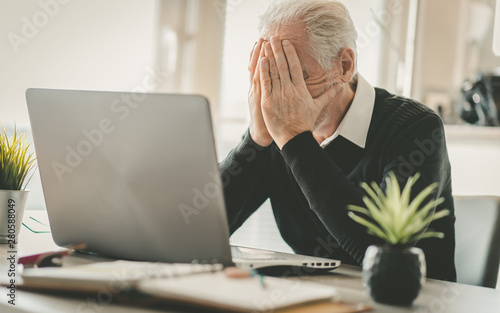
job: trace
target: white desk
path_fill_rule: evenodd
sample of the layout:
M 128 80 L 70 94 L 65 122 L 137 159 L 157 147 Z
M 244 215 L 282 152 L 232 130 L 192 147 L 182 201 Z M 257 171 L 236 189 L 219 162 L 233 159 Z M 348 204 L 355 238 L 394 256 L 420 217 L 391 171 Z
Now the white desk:
M 474 312 L 487 313 L 500 312 L 500 290 L 465 285 L 434 280 L 428 280 L 412 307 L 403 307 L 383 305 L 375 303 L 371 300 L 369 294 L 363 289 L 359 267 L 342 266 L 329 275 L 289 278 L 291 279 L 312 281 L 336 287 L 343 300 L 354 303 L 358 302 L 369 303 L 374 307 L 373 312 L 388 313 L 410 312 L 419 313 L 469 313 Z M 45 294 L 28 291 L 16 290 L 16 307 L 7 304 L 6 288 L 4 292 L 0 292 L 0 312 L 20 312 L 53 313 L 58 312 L 93 313 L 164 312 L 182 312 L 166 305 L 164 310 L 159 309 L 101 303 L 102 304 L 92 302 L 97 296 L 64 297 L 53 294 Z M 20 251 L 24 254 L 50 250 L 55 247 L 49 234 L 38 234 L 30 233 L 27 229 L 23 229 L 20 238 Z M 0 281 L 4 282 L 7 277 L 7 262 L 6 257 L 8 249 L 7 245 L 0 245 Z M 29 210 L 25 215 L 29 217 Z M 198 309 L 191 312 L 199 312 Z

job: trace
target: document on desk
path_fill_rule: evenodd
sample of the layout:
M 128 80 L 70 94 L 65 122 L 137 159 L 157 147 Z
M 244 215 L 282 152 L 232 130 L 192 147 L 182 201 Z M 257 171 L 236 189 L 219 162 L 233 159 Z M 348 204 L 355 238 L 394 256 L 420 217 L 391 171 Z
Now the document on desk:
M 338 295 L 334 287 L 327 286 L 301 280 L 290 280 L 282 278 L 255 276 L 243 278 L 232 278 L 227 276 L 221 264 L 173 264 L 126 261 L 112 261 L 80 265 L 70 267 L 25 269 L 22 275 L 23 282 L 21 287 L 33 289 L 69 291 L 91 293 L 105 290 L 126 295 L 141 294 L 166 303 L 179 303 L 197 307 L 202 307 L 231 312 L 266 312 L 284 309 L 286 313 L 321 312 L 365 312 L 370 307 L 337 303 Z
M 161 263 L 128 261 L 119 260 L 108 262 L 99 262 L 88 264 L 69 267 L 49 267 L 25 269 L 22 275 L 22 286 L 26 288 L 89 292 L 98 291 L 106 288 L 116 292 L 124 291 L 134 289 L 138 282 L 142 280 L 173 278 L 182 276 L 216 271 L 220 271 L 224 267 L 220 264 L 181 264 L 177 263 L 173 264 Z
M 150 295 L 172 301 L 232 312 L 270 312 L 280 309 L 326 300 L 334 300 L 338 295 L 333 287 L 297 280 L 290 280 L 272 277 L 266 277 L 264 286 L 258 276 L 241 279 L 229 278 L 222 272 L 217 272 L 181 277 L 174 279 L 162 279 L 138 282 L 137 290 Z

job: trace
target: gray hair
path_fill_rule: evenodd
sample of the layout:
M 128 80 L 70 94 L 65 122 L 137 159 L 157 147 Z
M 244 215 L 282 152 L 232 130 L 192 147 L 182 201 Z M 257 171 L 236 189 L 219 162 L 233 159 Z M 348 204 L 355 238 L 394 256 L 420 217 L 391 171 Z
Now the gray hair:
M 310 53 L 325 71 L 331 69 L 334 61 L 338 58 L 339 54 L 343 48 L 349 47 L 354 51 L 355 57 L 355 61 L 357 61 L 356 41 L 358 35 L 347 8 L 340 1 L 334 0 L 283 0 L 272 2 L 264 13 L 260 16 L 259 31 L 261 37 L 265 37 L 277 27 L 300 21 L 305 22 L 306 33 L 309 38 Z

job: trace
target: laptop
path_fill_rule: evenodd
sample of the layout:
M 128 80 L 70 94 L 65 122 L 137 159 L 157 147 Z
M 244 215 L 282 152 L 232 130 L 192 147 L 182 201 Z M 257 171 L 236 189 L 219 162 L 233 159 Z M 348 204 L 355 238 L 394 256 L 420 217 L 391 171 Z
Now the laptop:
M 26 96 L 34 143 L 46 205 L 54 242 L 61 247 L 84 242 L 86 251 L 115 258 L 145 261 L 219 263 L 247 268 L 294 266 L 333 270 L 340 265 L 340 261 L 236 246 L 230 247 L 228 226 L 222 187 L 216 154 L 209 103 L 204 97 L 193 95 L 35 89 L 27 89 Z

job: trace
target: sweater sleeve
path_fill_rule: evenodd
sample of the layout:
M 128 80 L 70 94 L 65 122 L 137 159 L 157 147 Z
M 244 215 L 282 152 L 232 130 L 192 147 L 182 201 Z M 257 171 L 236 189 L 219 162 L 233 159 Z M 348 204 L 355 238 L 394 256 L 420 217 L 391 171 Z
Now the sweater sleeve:
M 354 222 L 347 214 L 347 205 L 352 204 L 364 206 L 362 199 L 365 195 L 364 191 L 358 184 L 350 181 L 325 150 L 320 147 L 310 132 L 305 132 L 296 136 L 283 147 L 282 154 L 308 201 L 310 208 L 318 217 L 325 227 L 337 241 L 342 248 L 361 264 L 366 250 L 369 245 L 382 243 L 380 239 L 367 234 L 366 228 Z M 401 186 L 404 185 L 408 177 L 420 171 L 421 177 L 413 189 L 412 197 L 432 182 L 441 182 L 442 171 L 448 161 L 444 139 L 440 137 L 437 142 L 432 139 L 434 133 L 441 131 L 441 137 L 443 137 L 443 126 L 438 116 L 432 114 L 428 114 L 392 138 L 386 138 L 392 141 L 386 148 L 380 177 L 379 186 L 385 191 L 385 179 L 391 171 L 395 173 Z M 405 171 L 407 160 L 414 158 L 415 151 L 420 151 L 419 143 L 425 142 L 433 140 L 433 151 L 426 154 Z
M 219 165 L 223 187 L 228 221 L 231 234 L 238 229 L 249 216 L 256 211 L 269 196 L 269 189 L 270 183 L 268 178 L 269 174 L 266 163 L 271 147 L 263 147 L 254 142 L 247 129 L 247 131 L 239 145 L 231 151 L 228 155 Z

